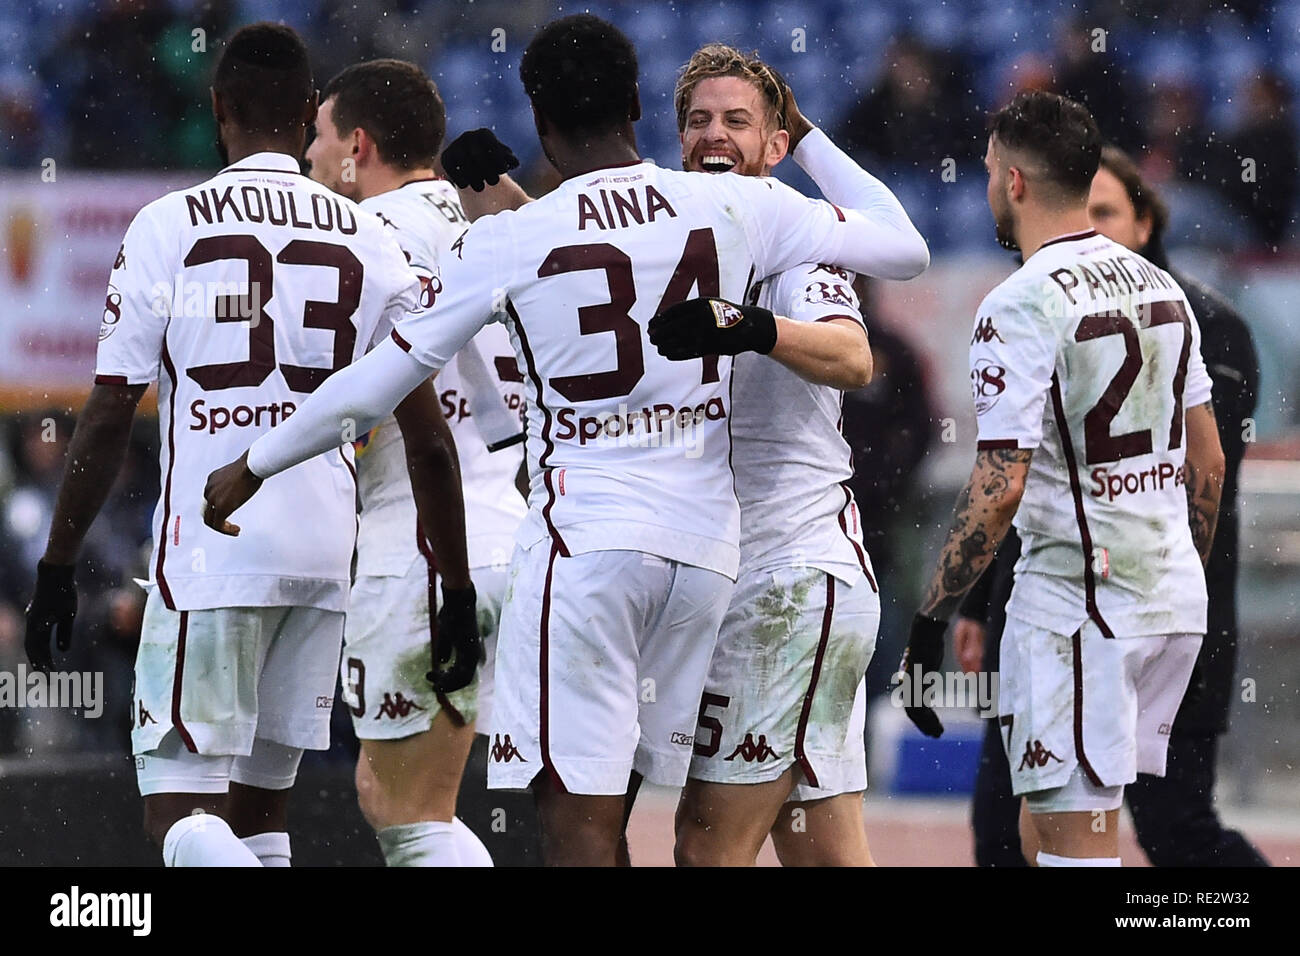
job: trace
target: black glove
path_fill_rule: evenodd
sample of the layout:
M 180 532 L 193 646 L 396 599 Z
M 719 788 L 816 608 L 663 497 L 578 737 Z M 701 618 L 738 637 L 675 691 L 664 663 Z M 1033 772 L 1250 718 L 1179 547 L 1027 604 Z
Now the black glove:
M 921 732 L 927 736 L 937 738 L 943 734 L 943 726 L 934 710 L 930 707 L 922 705 L 913 706 L 913 701 L 920 700 L 925 673 L 940 671 L 944 655 L 947 622 L 916 614 L 913 620 L 908 643 L 899 667 L 900 675 L 907 674 L 907 680 L 904 709 L 908 717 Z
M 77 610 L 77 596 L 74 579 L 75 566 L 51 565 L 40 559 L 38 563 L 35 591 L 26 611 L 26 653 L 33 668 L 47 672 L 52 668 L 51 635 L 57 635 L 57 645 L 60 652 L 66 652 L 71 647 L 73 624 Z
M 484 190 L 485 184 L 496 185 L 501 175 L 519 166 L 519 161 L 509 147 L 499 141 L 493 132 L 486 128 L 480 128 L 462 134 L 445 147 L 441 157 L 442 166 L 449 180 L 458 188 L 471 188 L 476 192 Z
M 652 318 L 647 329 L 650 340 L 662 355 L 673 360 L 697 358 L 708 355 L 733 355 L 748 351 L 769 354 L 778 340 L 775 315 L 769 310 L 753 306 L 741 306 L 718 298 L 696 298 L 673 305 Z
M 437 694 L 447 694 L 464 688 L 473 681 L 478 667 L 485 659 L 485 649 L 478 629 L 476 592 L 472 585 L 464 589 L 450 589 L 443 585 L 442 590 L 442 603 L 438 610 L 433 650 L 434 668 L 425 676 Z

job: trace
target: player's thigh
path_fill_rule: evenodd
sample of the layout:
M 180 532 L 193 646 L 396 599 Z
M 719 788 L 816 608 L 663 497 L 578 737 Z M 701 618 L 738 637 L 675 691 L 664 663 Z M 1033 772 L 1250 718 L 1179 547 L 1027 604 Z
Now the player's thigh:
M 509 789 L 527 787 L 540 772 L 562 792 L 596 795 L 624 794 L 638 741 L 638 639 L 648 628 L 649 608 L 668 586 L 666 569 L 646 564 L 640 551 L 603 551 L 564 556 L 552 542 L 544 541 L 516 553 L 500 629 L 496 666 L 496 691 L 490 730 L 489 787 Z
M 343 700 L 348 705 L 357 737 L 362 740 L 399 740 L 429 730 L 436 715 L 446 707 L 452 723 L 472 724 L 476 717 L 477 688 L 475 683 L 450 694 L 436 695 L 426 677 L 432 666 L 430 599 L 436 588 L 431 589 L 426 563 L 417 556 L 404 575 L 358 577 L 352 588 L 340 672 Z
M 797 770 L 792 765 L 774 779 L 742 785 L 689 779 L 683 788 L 675 816 L 675 859 L 679 865 L 747 865 L 752 864 L 790 794 Z
M 863 793 L 859 791 L 842 793 L 820 799 L 788 801 L 781 809 L 770 835 L 782 866 L 874 866 L 869 849 L 863 816 Z
M 132 749 L 136 755 L 149 754 L 173 731 L 187 752 L 209 755 L 247 754 L 251 749 L 259 720 L 259 678 L 282 608 L 226 608 L 177 611 L 167 608 L 159 590 L 152 588 L 146 602 L 135 668 L 135 699 L 133 703 Z
M 361 741 L 356 776 L 360 803 L 368 819 L 385 826 L 431 819 L 450 820 L 455 811 L 457 796 L 474 736 L 473 728 L 468 725 L 457 726 L 444 711 L 435 717 L 429 729 L 401 739 L 366 739 Z

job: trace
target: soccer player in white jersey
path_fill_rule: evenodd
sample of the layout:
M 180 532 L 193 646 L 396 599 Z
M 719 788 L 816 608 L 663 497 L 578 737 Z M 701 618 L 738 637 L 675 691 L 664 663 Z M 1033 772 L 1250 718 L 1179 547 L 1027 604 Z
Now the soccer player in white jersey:
M 1092 230 L 1085 210 L 1102 145 L 1086 108 L 1052 93 L 1021 93 L 990 120 L 988 197 L 1000 243 L 1023 253 L 1024 264 L 980 303 L 970 345 L 970 373 L 978 424 L 978 451 L 971 479 L 958 497 L 955 516 L 901 665 L 909 716 L 932 737 L 943 728 L 919 690 L 942 663 L 945 622 L 1013 522 L 1023 542 L 1000 652 L 999 714 L 1015 793 L 1025 796 L 1021 830 L 1039 865 L 1119 865 L 1117 818 L 1124 787 L 1139 772 L 1163 776 L 1168 735 L 1205 632 L 1206 590 L 1202 564 L 1215 530 L 1223 465 L 1197 323 L 1183 292 L 1167 272 Z
M 870 865 L 861 805 L 865 775 L 863 678 L 874 648 L 880 609 L 876 585 L 862 541 L 856 506 L 844 482 L 852 476 L 851 453 L 839 430 L 842 389 L 863 387 L 871 379 L 871 353 L 849 272 L 812 261 L 774 276 L 751 288 L 751 303 L 777 314 L 778 339 L 769 354 L 736 354 L 733 368 L 732 459 L 741 511 L 741 560 L 737 585 L 723 622 L 701 706 L 691 770 L 677 815 L 677 859 L 688 864 L 751 865 L 769 831 L 781 862 L 790 865 Z M 783 80 L 760 60 L 725 45 L 711 44 L 696 52 L 683 70 L 674 96 L 685 169 L 763 177 L 791 151 L 832 201 L 843 200 L 844 184 L 862 175 L 855 163 L 808 123 Z M 705 312 L 703 327 L 683 323 L 680 338 L 658 331 L 655 341 L 695 357 L 717 348 L 725 336 Z
M 28 622 L 28 651 L 34 662 L 48 667 L 51 630 L 65 647 L 75 609 L 72 567 L 82 540 L 115 480 L 136 405 L 151 381 L 159 381 L 162 487 L 153 522 L 154 551 L 135 674 L 133 748 L 148 834 L 161 846 L 166 865 L 290 865 L 287 802 L 303 750 L 327 748 L 355 532 L 355 480 L 349 445 L 272 478 L 238 538 L 215 533 L 203 523 L 203 482 L 210 469 L 286 418 L 332 373 L 354 361 L 393 319 L 416 307 L 420 285 L 397 244 L 374 216 L 301 175 L 297 164 L 317 103 L 306 49 L 292 29 L 257 23 L 234 33 L 223 51 L 213 82 L 213 107 L 225 169 L 205 183 L 164 196 L 141 210 L 130 225 L 112 270 L 98 349 L 95 385 L 77 425 Z M 438 555 L 468 587 L 462 511 L 451 440 L 433 433 L 412 439 L 423 512 L 435 515 L 430 534 Z
M 875 186 L 856 190 L 854 209 L 808 199 L 775 181 L 664 170 L 639 158 L 633 125 L 640 115 L 635 52 L 617 28 L 586 13 L 552 22 L 538 32 L 523 55 L 521 73 L 544 150 L 565 180 L 554 192 L 520 209 L 478 219 L 444 259 L 439 297 L 428 312 L 412 318 L 352 369 L 323 386 L 288 422 L 209 478 L 210 521 L 218 525 L 254 493 L 259 480 L 334 446 L 343 417 L 373 425 L 408 388 L 446 363 L 502 307 L 529 390 L 530 511 L 519 532 L 499 637 L 489 786 L 536 789 L 547 861 L 556 864 L 614 864 L 631 773 L 668 785 L 684 784 L 707 666 L 739 563 L 739 512 L 728 462 L 730 359 L 672 363 L 646 346 L 644 329 L 656 312 L 698 294 L 743 300 L 748 284 L 812 258 L 872 274 L 905 278 L 924 269 L 929 254 L 908 223 L 904 231 Z
M 430 667 L 430 606 L 436 606 L 435 570 L 420 531 L 399 431 L 391 417 L 370 431 L 357 457 L 360 506 L 356 574 L 346 628 L 341 678 L 361 748 L 356 777 L 360 805 L 390 865 L 490 865 L 483 843 L 455 816 L 457 796 L 476 724 L 486 721 L 485 700 L 513 535 L 527 508 L 514 483 L 522 461 L 520 417 L 523 386 L 505 328 L 495 323 L 484 328 L 438 376 L 435 387 L 456 441 L 466 508 L 468 556 L 478 604 L 477 617 L 489 654 L 482 682 L 448 695 L 438 695 L 424 678 Z M 468 224 L 454 188 L 432 170 L 445 130 L 445 109 L 434 83 L 415 65 L 395 60 L 377 60 L 350 66 L 326 85 L 316 123 L 316 136 L 307 153 L 312 178 L 362 204 L 398 242 L 423 284 L 422 304 L 432 305 L 439 289 L 439 262 Z M 493 414 L 492 403 L 510 428 L 496 439 L 513 445 L 491 454 L 480 430 Z M 515 406 L 508 413 L 502 394 Z

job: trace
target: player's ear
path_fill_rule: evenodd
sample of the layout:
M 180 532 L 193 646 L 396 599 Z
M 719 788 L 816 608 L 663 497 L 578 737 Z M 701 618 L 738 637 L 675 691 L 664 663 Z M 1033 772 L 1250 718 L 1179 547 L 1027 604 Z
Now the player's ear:
M 774 167 L 785 158 L 789 151 L 789 132 L 784 129 L 778 129 L 767 143 L 767 163 L 768 167 Z
M 634 122 L 639 121 L 642 115 L 641 105 L 639 95 L 639 83 L 634 85 L 634 88 L 629 110 L 629 121 Z
M 1150 240 L 1154 225 L 1153 219 L 1149 211 L 1136 219 L 1136 234 L 1139 248 L 1145 248 Z
M 530 104 L 532 111 L 535 130 L 540 138 L 547 136 L 549 131 L 545 118 L 534 104 Z
M 1025 190 L 1025 181 L 1022 173 L 1018 166 L 1009 166 L 1007 172 L 1007 188 L 1008 198 L 1014 201 L 1019 201 L 1023 199 Z
M 319 91 L 314 90 L 305 104 L 304 113 L 304 125 L 309 129 L 315 122 L 319 106 Z
M 214 88 L 210 88 L 211 104 L 214 117 L 218 127 L 225 121 L 225 115 L 224 104 L 221 95 Z

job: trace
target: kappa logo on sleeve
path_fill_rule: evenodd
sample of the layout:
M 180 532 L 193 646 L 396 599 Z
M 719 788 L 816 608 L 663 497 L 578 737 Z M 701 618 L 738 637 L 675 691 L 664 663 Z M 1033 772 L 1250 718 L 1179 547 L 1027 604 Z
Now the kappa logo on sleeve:
M 721 329 L 731 328 L 742 321 L 743 313 L 731 303 L 711 298 L 710 305 L 714 314 L 717 327 Z
M 971 345 L 979 343 L 986 344 L 994 340 L 1006 344 L 1004 340 L 995 328 L 992 317 L 985 317 L 978 320 L 972 336 Z

